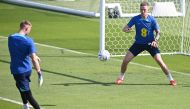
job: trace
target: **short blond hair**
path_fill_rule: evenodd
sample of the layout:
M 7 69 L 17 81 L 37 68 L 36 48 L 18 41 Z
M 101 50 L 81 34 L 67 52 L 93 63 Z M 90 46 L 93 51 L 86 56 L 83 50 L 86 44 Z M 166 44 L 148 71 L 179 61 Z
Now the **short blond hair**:
M 141 3 L 140 6 L 149 6 L 149 3 L 145 1 Z
M 20 28 L 22 29 L 28 25 L 28 26 L 32 26 L 31 22 L 27 20 L 23 20 L 20 24 Z

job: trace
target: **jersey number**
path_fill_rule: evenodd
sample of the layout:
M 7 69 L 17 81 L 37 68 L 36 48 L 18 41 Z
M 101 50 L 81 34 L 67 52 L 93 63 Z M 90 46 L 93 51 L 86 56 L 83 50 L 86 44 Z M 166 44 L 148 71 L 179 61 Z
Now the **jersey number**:
M 144 28 L 142 28 L 141 31 L 141 35 L 142 37 L 146 37 L 147 35 L 147 30 Z

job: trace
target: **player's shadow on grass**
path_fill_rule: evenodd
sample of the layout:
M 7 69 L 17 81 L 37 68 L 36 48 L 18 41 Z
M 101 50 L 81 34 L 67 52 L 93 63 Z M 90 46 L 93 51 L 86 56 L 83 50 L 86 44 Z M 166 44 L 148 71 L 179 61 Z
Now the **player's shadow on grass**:
M 93 82 L 95 83 L 89 82 L 85 82 L 87 83 L 62 83 L 50 84 L 53 85 L 60 85 L 67 86 L 80 85 L 97 85 L 110 86 L 116 84 L 113 82 L 109 82 L 107 83 L 103 82 L 105 83 L 101 82 Z
M 55 107 L 57 105 L 49 104 L 42 104 L 39 106 L 46 107 Z
M 0 62 L 10 64 L 10 61 L 2 60 L 0 58 Z
M 43 69 L 41 70 L 44 72 L 54 74 L 63 76 L 77 79 L 82 80 L 89 82 L 90 83 L 84 83 L 87 84 L 100 84 L 104 86 L 109 86 L 115 83 L 111 82 L 113 83 L 106 83 L 93 80 L 85 78 L 75 76 L 61 73 L 56 72 Z M 10 64 L 10 62 L 5 60 L 1 60 L 0 58 L 0 62 L 1 62 L 5 63 Z M 64 84 L 67 86 L 68 86 L 68 84 Z M 54 83 L 53 85 L 55 85 Z
M 182 87 L 190 88 L 190 85 L 183 85 Z
M 101 82 L 89 79 L 81 77 L 70 75 L 56 72 L 42 69 L 43 72 L 54 74 L 63 76 L 72 78 L 81 80 L 86 81 L 89 83 L 84 83 L 80 84 L 82 83 L 76 83 L 81 85 L 84 84 L 82 85 L 87 84 L 100 84 L 104 86 L 109 86 L 114 84 L 114 82 L 109 83 Z M 67 86 L 70 84 L 66 83 L 68 84 L 51 84 L 54 85 L 63 85 Z
M 82 80 L 87 82 L 75 83 L 62 83 L 50 84 L 53 85 L 62 85 L 66 86 L 79 85 L 99 85 L 108 86 L 115 85 L 115 84 L 114 80 L 113 82 L 102 82 L 98 81 L 85 78 L 71 75 L 60 73 L 52 71 L 46 70 L 43 69 L 42 71 L 47 73 L 56 74 L 54 75 L 59 75 L 72 78 Z M 152 84 L 146 83 L 148 84 L 142 83 L 135 83 L 133 84 L 125 83 L 120 85 L 125 85 L 138 86 L 136 85 L 143 86 L 148 86 L 152 85 L 152 86 L 156 85 L 160 86 L 161 85 L 168 85 L 170 84 L 157 83 L 159 84 L 154 83 L 156 84 Z
M 99 84 L 104 86 L 108 86 L 115 85 L 115 83 L 113 82 L 102 82 L 89 79 L 81 77 L 79 77 L 71 75 L 60 73 L 56 72 L 43 69 L 41 70 L 44 72 L 54 74 L 63 76 L 77 79 L 85 81 L 88 81 L 85 83 L 66 83 L 52 84 L 53 85 L 62 85 L 66 86 L 75 85 L 82 85 L 97 84 L 95 85 Z M 168 84 L 155 84 L 157 83 L 153 84 L 142 84 L 144 83 L 138 84 L 131 84 L 125 83 L 120 85 L 135 85 L 133 86 L 140 85 L 145 85 L 143 86 L 148 85 L 146 86 L 151 85 L 170 85 Z M 10 62 L 5 60 L 1 60 L 0 58 L 0 62 L 1 62 L 5 63 L 10 64 Z M 190 87 L 190 86 L 183 86 L 186 87 Z
M 103 83 L 104 84 L 104 86 L 111 86 L 111 85 L 116 85 L 116 86 L 123 86 L 123 85 L 126 85 L 126 86 L 157 86 L 157 85 L 160 86 L 160 85 L 170 85 L 170 84 L 157 84 L 155 83 L 155 84 L 149 84 L 147 83 L 147 84 L 138 84 L 138 83 L 137 84 L 135 83 L 134 84 L 124 83 L 120 85 L 117 85 L 114 82 Z M 64 85 L 64 86 L 72 86 L 72 85 L 96 85 L 101 83 L 57 83 L 57 84 L 52 84 L 52 85 Z M 102 83 L 101 84 L 102 84 Z

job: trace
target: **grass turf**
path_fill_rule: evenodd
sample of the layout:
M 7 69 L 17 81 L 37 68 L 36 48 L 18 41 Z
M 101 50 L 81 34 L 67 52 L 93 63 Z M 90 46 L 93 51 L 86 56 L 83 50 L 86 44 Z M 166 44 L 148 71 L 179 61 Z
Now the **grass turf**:
M 0 17 L 1 29 L 1 35 L 6 36 L 10 35 L 9 34 L 17 31 L 19 23 L 23 20 L 26 19 L 30 20 L 32 22 L 33 26 L 31 34 L 30 34 L 35 41 L 38 42 L 51 45 L 68 48 L 76 50 L 85 52 L 89 52 L 98 51 L 99 39 L 99 23 L 98 19 L 91 18 L 91 19 L 87 18 L 69 15 L 52 12 L 30 8 L 26 8 L 2 3 L 0 5 L 0 11 L 1 19 Z
M 0 12 L 3 17 L 0 17 L 0 23 L 2 26 L 2 31 L 1 35 L 6 36 L 10 33 L 17 31 L 18 22 L 23 19 L 30 19 L 33 23 L 33 29 L 31 35 L 37 42 L 73 49 L 86 52 L 91 51 L 95 55 L 89 55 L 77 54 L 69 51 L 41 46 L 37 44 L 38 53 L 41 58 L 42 62 L 41 64 L 44 75 L 44 85 L 41 89 L 37 87 L 37 75 L 33 71 L 31 86 L 34 96 L 42 107 L 46 109 L 114 109 L 118 108 L 141 109 L 170 109 L 168 108 L 177 109 L 190 108 L 189 102 L 190 98 L 189 97 L 190 84 L 189 76 L 181 74 L 173 73 L 178 83 L 178 87 L 170 87 L 168 82 L 162 71 L 158 69 L 153 69 L 137 65 L 130 63 L 124 84 L 119 86 L 115 85 L 114 81 L 118 75 L 120 69 L 121 59 L 113 58 L 107 62 L 101 62 L 97 60 L 98 40 L 97 32 L 93 33 L 94 31 L 98 31 L 98 20 L 79 17 L 34 9 L 0 3 Z M 17 101 L 21 101 L 19 94 L 15 86 L 15 84 L 9 70 L 9 64 L 10 60 L 8 54 L 6 38 L 1 38 L 0 41 L 1 44 L 0 49 L 0 61 L 1 65 L 0 82 L 1 89 L 0 92 L 0 96 L 16 100 Z M 188 66 L 189 58 L 185 56 L 177 55 L 170 56 L 163 56 L 171 70 L 188 73 L 190 69 Z M 61 22 L 70 22 L 71 26 L 76 26 L 81 22 L 85 22 L 94 28 L 82 25 L 78 26 L 80 33 L 73 32 L 69 32 L 75 34 L 70 36 L 63 34 L 65 30 L 69 30 L 69 24 L 66 26 L 61 26 Z M 149 57 L 144 56 L 142 57 L 138 57 L 132 62 L 136 62 L 147 65 L 158 67 L 156 63 Z M 86 34 L 84 27 L 88 28 L 89 35 L 95 36 L 94 38 L 85 36 L 78 34 Z M 71 39 L 77 37 L 82 40 L 74 41 Z M 9 16 L 14 15 L 15 12 L 18 16 L 10 17 Z M 16 108 L 17 106 L 11 104 L 9 105 Z M 52 32 L 56 35 L 52 38 Z M 0 103 L 0 107 L 2 107 L 4 103 Z M 75 23 L 71 23 L 74 19 Z M 44 35 L 44 38 L 39 36 Z M 57 42 L 58 39 L 61 42 Z M 3 108 L 8 108 L 7 106 Z
M 178 82 L 178 86 L 176 87 L 169 86 L 169 84 L 166 78 L 163 74 L 161 70 L 153 69 L 148 68 L 132 64 L 129 65 L 128 73 L 125 80 L 124 84 L 119 86 L 115 85 L 114 82 L 118 74 L 120 63 L 120 59 L 112 59 L 107 62 L 102 62 L 98 61 L 96 57 L 89 55 L 85 55 L 77 54 L 66 51 L 64 51 L 64 54 L 59 50 L 54 49 L 45 47 L 37 46 L 42 60 L 42 70 L 44 74 L 44 85 L 41 89 L 37 87 L 37 76 L 34 71 L 31 78 L 32 82 L 31 85 L 33 92 L 33 94 L 39 102 L 42 107 L 46 109 L 60 109 L 64 108 L 69 109 L 109 109 L 122 108 L 145 109 L 159 109 L 161 108 L 166 109 L 171 108 L 175 109 L 184 108 L 188 108 L 190 105 L 188 104 L 189 98 L 189 93 L 190 88 L 189 81 L 189 76 L 173 73 Z M 4 56 L 5 57 L 1 57 L 1 62 L 3 66 L 0 85 L 3 87 L 0 91 L 1 95 L 2 96 L 20 101 L 20 99 L 12 77 L 7 69 L 9 68 L 9 64 L 8 57 Z
M 2 109 L 6 109 L 4 108 L 9 109 L 20 109 L 22 107 L 16 104 L 12 103 L 6 101 L 0 100 L 0 105 L 1 103 L 0 108 Z

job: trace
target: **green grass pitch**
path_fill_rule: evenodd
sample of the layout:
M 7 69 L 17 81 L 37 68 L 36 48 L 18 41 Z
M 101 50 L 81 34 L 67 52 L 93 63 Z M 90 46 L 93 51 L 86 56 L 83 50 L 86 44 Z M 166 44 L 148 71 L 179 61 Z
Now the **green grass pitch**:
M 41 65 L 44 76 L 44 84 L 42 88 L 39 88 L 37 84 L 37 75 L 35 71 L 33 71 L 31 86 L 34 96 L 42 107 L 45 109 L 188 109 L 190 106 L 189 102 L 190 100 L 190 66 L 189 68 L 190 57 L 179 55 L 164 55 L 163 58 L 172 72 L 174 77 L 179 84 L 175 87 L 170 86 L 167 79 L 157 65 L 150 56 L 142 56 L 135 58 L 130 65 L 123 85 L 118 86 L 114 84 L 114 82 L 118 75 L 120 68 L 121 58 L 112 58 L 107 62 L 102 62 L 97 59 L 97 55 L 99 43 L 99 23 L 98 19 L 78 17 L 70 15 L 63 14 L 35 9 L 22 7 L 6 4 L 0 2 L 0 36 L 7 36 L 8 34 L 16 32 L 20 21 L 24 19 L 28 19 L 32 21 L 33 27 L 31 35 L 36 42 L 53 46 L 43 46 L 39 44 L 36 44 L 38 50 L 38 54 L 42 60 Z M 0 97 L 2 97 L 21 102 L 21 99 L 15 85 L 15 83 L 9 69 L 9 64 L 10 60 L 7 48 L 7 38 L 1 37 L 0 38 Z M 0 109 L 18 109 L 22 108 L 21 105 L 14 104 L 6 101 L 0 100 Z
M 1 103 L 0 108 L 2 109 L 6 109 L 4 108 L 9 109 L 19 109 L 21 107 L 19 105 L 12 103 L 0 100 L 0 105 Z

